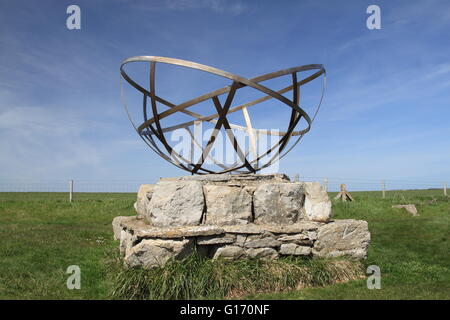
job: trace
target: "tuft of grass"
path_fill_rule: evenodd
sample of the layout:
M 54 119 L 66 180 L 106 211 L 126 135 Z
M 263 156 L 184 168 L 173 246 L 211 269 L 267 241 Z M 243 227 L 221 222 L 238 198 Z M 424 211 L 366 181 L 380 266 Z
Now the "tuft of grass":
M 315 286 L 322 286 L 357 279 L 363 276 L 364 270 L 362 262 L 339 259 L 325 259 L 294 257 L 288 257 L 275 260 L 250 259 L 233 261 L 205 259 L 195 253 L 181 261 L 173 260 L 168 262 L 165 267 L 148 270 L 141 268 L 134 268 L 128 269 L 121 267 L 112 268 L 114 289 L 110 298 L 119 299 L 209 299 L 240 298 L 248 295 L 267 292 L 277 292 Z

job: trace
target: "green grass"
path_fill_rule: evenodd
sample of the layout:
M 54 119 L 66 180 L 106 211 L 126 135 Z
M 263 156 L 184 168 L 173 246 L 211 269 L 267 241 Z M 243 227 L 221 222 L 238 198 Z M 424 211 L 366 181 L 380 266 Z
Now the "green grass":
M 442 195 L 442 191 L 436 190 L 413 190 L 405 192 L 389 192 L 389 196 L 385 199 L 380 199 L 380 192 L 356 192 L 352 194 L 356 201 L 351 203 L 335 202 L 333 206 L 334 217 L 338 219 L 347 218 L 363 219 L 368 221 L 372 239 L 365 265 L 376 265 L 380 267 L 382 277 L 380 290 L 368 290 L 365 279 L 319 288 L 306 288 L 302 290 L 273 294 L 264 294 L 250 297 L 269 299 L 450 299 L 450 268 L 449 243 L 450 199 Z M 390 208 L 394 204 L 408 204 L 415 204 L 418 210 L 419 216 L 413 217 L 403 210 Z
M 272 276 L 263 262 L 250 260 L 234 263 L 203 261 L 197 257 L 192 257 L 182 263 L 172 263 L 164 270 L 130 272 L 119 267 L 117 261 L 117 243 L 112 240 L 111 222 L 113 217 L 120 215 L 134 215 L 132 206 L 136 194 L 76 194 L 75 202 L 69 204 L 65 193 L 0 193 L 0 299 L 97 299 L 150 297 L 155 298 L 177 298 L 181 297 L 220 298 L 224 296 L 239 297 L 244 294 L 246 298 L 289 299 L 450 299 L 449 221 L 450 213 L 450 201 L 438 190 L 413 190 L 409 191 L 389 191 L 386 199 L 381 199 L 380 192 L 352 192 L 356 201 L 352 203 L 334 203 L 335 219 L 350 218 L 368 220 L 372 238 L 368 258 L 364 265 L 378 264 L 382 272 L 381 290 L 368 290 L 364 279 L 329 285 L 339 278 L 332 279 L 318 259 L 302 259 L 294 261 L 282 260 L 275 264 L 284 271 L 297 266 L 308 268 L 317 279 L 302 275 L 301 279 L 313 279 L 307 285 L 314 285 L 319 287 L 296 289 L 295 282 L 299 279 L 292 270 L 277 278 Z M 65 283 L 69 275 L 64 272 L 69 265 L 78 265 L 81 269 L 81 290 L 68 290 Z M 403 210 L 392 209 L 391 204 L 412 203 L 418 207 L 419 216 L 413 217 Z M 141 292 L 128 289 L 142 280 Z M 222 279 L 224 285 L 218 286 L 212 279 Z M 250 272 L 256 273 L 254 278 L 244 276 Z M 193 272 L 193 266 L 197 266 L 198 273 Z M 165 286 L 166 290 L 152 290 Z M 248 279 L 260 279 L 251 283 Z
M 94 194 L 77 195 L 77 201 L 68 204 L 66 195 L 48 193 L 0 193 L 0 299 L 105 299 L 111 291 L 112 285 L 107 276 L 107 262 L 112 253 L 118 247 L 111 237 L 111 220 L 117 215 L 133 215 L 132 207 L 135 194 Z M 67 275 L 66 270 L 69 265 L 78 265 L 81 269 L 81 290 L 68 290 L 66 286 Z
M 363 267 L 361 262 L 342 259 L 327 260 L 323 259 L 299 258 L 283 258 L 273 261 L 268 261 L 257 259 L 249 259 L 230 262 L 231 261 L 206 259 L 194 254 L 182 261 L 172 261 L 166 264 L 164 268 L 158 268 L 151 270 L 144 270 L 140 268 L 127 270 L 119 269 L 116 274 L 115 288 L 112 297 L 122 299 L 209 299 L 240 298 L 247 295 L 262 292 L 277 292 L 309 286 L 323 286 L 338 282 L 346 281 L 360 278 L 363 274 Z

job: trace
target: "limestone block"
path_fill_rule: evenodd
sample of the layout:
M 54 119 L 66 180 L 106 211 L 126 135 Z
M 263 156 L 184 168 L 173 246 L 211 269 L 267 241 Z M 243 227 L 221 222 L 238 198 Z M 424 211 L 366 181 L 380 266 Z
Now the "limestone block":
M 200 245 L 210 245 L 223 244 L 227 244 L 234 243 L 236 240 L 236 236 L 231 234 L 226 234 L 228 235 L 223 234 L 225 235 L 215 236 L 217 235 L 211 236 L 201 236 L 197 237 L 197 244 Z
M 156 185 L 148 184 L 142 184 L 139 189 L 138 192 L 137 196 L 137 200 L 134 205 L 136 212 L 139 217 L 144 217 L 146 214 L 146 210 L 148 210 L 151 198 L 152 198 L 153 190 L 155 186 Z
M 307 234 L 303 233 L 288 235 L 281 235 L 276 239 L 282 242 L 292 243 L 299 244 L 308 245 L 312 245 L 314 241 L 317 237 L 317 233 L 315 232 L 309 232 L 305 233 Z
M 266 183 L 258 186 L 254 193 L 253 200 L 254 205 L 255 223 L 258 224 L 291 224 L 296 222 L 300 214 L 304 199 L 304 196 L 302 192 L 302 187 L 300 184 L 292 183 Z
M 305 196 L 303 207 L 303 214 L 304 218 L 310 220 L 320 222 L 326 222 L 330 220 L 332 216 L 331 202 L 326 191 L 322 187 L 319 182 L 302 182 L 297 184 L 302 186 L 302 192 Z
M 253 185 L 262 183 L 266 182 L 290 182 L 290 179 L 284 174 L 276 173 L 274 174 L 217 174 L 197 175 L 183 176 L 179 177 L 161 178 L 160 182 L 161 181 L 200 181 L 204 184 L 227 185 Z
M 222 226 L 223 230 L 227 233 L 244 234 L 259 234 L 265 232 L 280 234 L 289 234 L 300 233 L 304 232 L 309 231 L 313 232 L 317 230 L 320 225 L 323 225 L 323 223 L 314 222 L 312 221 L 301 220 L 296 223 L 287 225 L 265 224 L 257 224 L 259 225 L 253 223 L 245 225 L 226 226 Z
M 229 260 L 235 260 L 240 258 L 245 257 L 245 252 L 243 248 L 236 246 L 228 245 L 226 246 L 217 248 L 213 256 L 213 259 L 220 259 L 218 258 Z
M 248 257 L 253 258 L 266 259 L 270 260 L 277 259 L 279 255 L 278 256 L 278 252 L 275 249 L 271 248 L 251 248 L 246 250 L 246 253 Z
M 159 181 L 153 189 L 152 197 L 148 205 L 146 212 L 146 218 L 152 226 L 161 227 L 199 225 L 201 221 L 204 207 L 204 200 L 202 183 L 198 181 Z
M 214 226 L 199 225 L 197 226 L 186 226 L 164 227 L 156 227 L 149 225 L 146 221 L 138 219 L 134 217 L 126 217 L 132 219 L 125 219 L 121 221 L 121 226 L 137 235 L 138 238 L 167 238 L 171 239 L 176 238 L 190 237 L 203 236 L 220 235 L 225 233 L 224 229 L 220 227 Z
M 148 239 L 144 239 L 138 244 L 134 246 L 124 258 L 125 264 L 130 267 L 143 267 L 148 269 L 158 267 L 163 267 L 169 259 L 182 259 L 192 253 L 193 250 L 194 240 L 190 239 L 178 240 L 162 240 L 158 239 L 154 240 Z
M 294 243 L 289 243 L 285 244 L 280 245 L 280 254 L 285 255 L 310 255 L 312 250 L 311 247 L 298 245 Z
M 262 235 L 248 235 L 244 243 L 244 247 L 249 248 L 254 248 L 273 247 L 279 247 L 281 244 L 281 242 L 275 239 L 273 236 L 269 235 L 262 234 Z
M 248 224 L 252 218 L 252 197 L 244 188 L 237 186 L 204 185 L 204 190 L 206 202 L 206 212 L 205 223 L 211 225 L 237 225 Z
M 397 208 L 402 209 L 402 208 L 406 210 L 409 213 L 413 215 L 411 216 L 417 216 L 418 214 L 418 212 L 416 206 L 413 204 L 408 204 L 406 205 L 393 205 L 392 208 Z
M 214 226 L 209 226 L 201 225 L 199 226 L 189 226 L 169 228 L 165 228 L 149 227 L 142 229 L 138 229 L 136 232 L 137 236 L 141 238 L 160 238 L 169 239 L 189 237 L 219 235 L 224 233 L 224 230 L 218 227 Z
M 236 240 L 234 244 L 234 245 L 243 247 L 247 239 L 248 235 L 244 234 L 237 234 L 236 236 Z
M 126 230 L 121 230 L 120 233 L 120 240 L 119 249 L 121 254 L 126 255 L 129 253 L 137 239 L 137 237 L 130 232 Z
M 348 256 L 357 259 L 362 259 L 367 257 L 367 251 L 370 241 L 370 233 L 368 229 L 368 225 L 366 221 L 358 220 L 349 219 L 345 220 L 336 220 L 322 226 L 318 230 L 318 236 L 313 248 L 313 254 L 322 257 L 327 257 Z
M 112 222 L 114 240 L 119 240 L 120 238 L 121 231 L 123 228 L 123 223 L 130 221 L 135 219 L 135 216 L 117 216 L 119 217 L 115 217 Z

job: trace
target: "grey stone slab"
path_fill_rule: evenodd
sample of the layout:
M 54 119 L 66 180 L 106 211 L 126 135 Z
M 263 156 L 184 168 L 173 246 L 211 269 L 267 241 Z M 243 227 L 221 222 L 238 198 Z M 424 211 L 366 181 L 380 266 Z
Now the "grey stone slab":
M 331 257 L 346 256 L 358 259 L 363 259 L 367 257 L 367 252 L 371 237 L 368 229 L 368 225 L 366 221 L 360 220 L 347 219 L 345 220 L 336 220 L 324 225 L 319 228 L 317 239 L 314 245 L 313 252 L 314 255 L 324 257 Z

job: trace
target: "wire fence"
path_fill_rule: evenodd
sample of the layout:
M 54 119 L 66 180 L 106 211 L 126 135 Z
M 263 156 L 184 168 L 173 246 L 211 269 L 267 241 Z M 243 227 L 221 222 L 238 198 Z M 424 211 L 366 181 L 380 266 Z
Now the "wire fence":
M 441 189 L 443 193 L 446 193 L 448 186 L 447 182 L 425 181 L 398 180 L 390 179 L 377 179 L 343 178 L 313 177 L 301 177 L 297 177 L 301 181 L 315 181 L 320 182 L 325 189 L 330 192 L 336 192 L 340 190 L 340 185 L 345 183 L 347 190 L 352 191 L 394 191 L 419 190 L 432 189 L 436 190 Z M 295 175 L 293 179 L 297 179 Z
M 27 180 L 0 180 L 0 192 L 51 192 L 68 193 L 68 198 L 72 199 L 73 193 L 136 193 L 141 184 L 156 183 L 156 181 L 136 180 L 74 180 L 41 180 L 37 181 Z M 442 190 L 442 195 L 447 195 L 448 184 L 446 182 L 418 181 L 403 180 L 381 179 L 338 178 L 320 177 L 306 177 L 295 175 L 290 177 L 291 181 L 313 181 L 320 182 L 327 192 L 338 192 L 341 184 L 345 184 L 348 191 L 380 191 L 383 196 L 386 192 L 393 191 L 420 190 Z
M 141 184 L 148 184 L 148 181 L 140 180 L 75 180 L 43 180 L 39 181 L 17 180 L 10 180 L 0 181 L 0 192 L 70 192 L 72 189 L 72 192 L 95 193 L 136 193 Z

